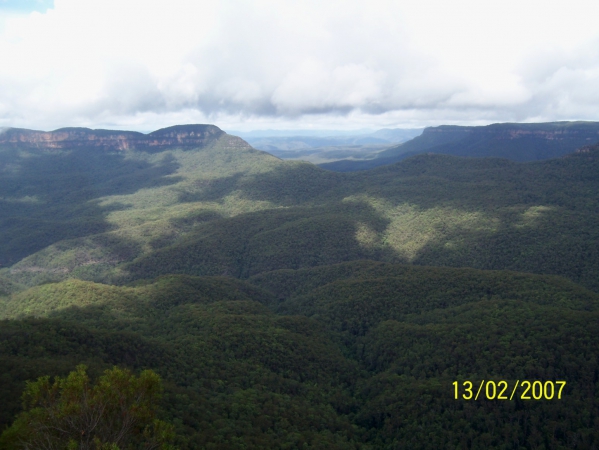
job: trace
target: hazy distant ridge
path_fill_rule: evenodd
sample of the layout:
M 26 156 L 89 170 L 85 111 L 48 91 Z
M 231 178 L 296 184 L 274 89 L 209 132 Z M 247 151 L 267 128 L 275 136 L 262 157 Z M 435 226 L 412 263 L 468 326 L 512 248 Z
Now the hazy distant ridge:
M 499 157 L 521 162 L 547 159 L 564 156 L 582 146 L 599 142 L 599 122 L 555 122 L 550 123 L 527 124 L 505 123 L 473 127 L 446 125 L 426 128 L 421 135 L 409 141 L 378 153 L 375 159 L 368 161 L 354 161 L 346 160 L 323 164 L 320 167 L 336 171 L 344 171 L 364 170 L 396 162 L 419 153 L 435 153 L 471 157 Z

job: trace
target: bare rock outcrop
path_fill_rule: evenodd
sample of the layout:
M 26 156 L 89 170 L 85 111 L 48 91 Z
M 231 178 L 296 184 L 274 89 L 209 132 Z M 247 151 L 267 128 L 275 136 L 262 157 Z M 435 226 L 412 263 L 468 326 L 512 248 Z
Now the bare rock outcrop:
M 122 150 L 133 149 L 149 151 L 159 151 L 169 148 L 194 148 L 203 147 L 227 134 L 219 128 L 213 125 L 193 124 L 195 125 L 179 125 L 158 130 L 148 134 L 129 131 L 107 130 L 94 130 L 86 128 L 63 128 L 49 132 L 16 128 L 10 128 L 3 130 L 0 134 L 0 146 L 13 146 L 43 149 L 65 149 L 97 147 L 114 150 Z

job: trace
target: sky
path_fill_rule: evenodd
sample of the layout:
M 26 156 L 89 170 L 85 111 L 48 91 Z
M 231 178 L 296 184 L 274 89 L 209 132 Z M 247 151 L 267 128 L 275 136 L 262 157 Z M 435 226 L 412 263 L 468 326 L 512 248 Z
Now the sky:
M 599 120 L 599 2 L 595 0 L 416 0 L 325 0 L 33 0 L 0 0 L 0 127 L 18 127 L 47 130 L 68 126 L 149 131 L 177 124 L 212 123 L 226 130 L 297 129 L 340 129 L 417 128 L 444 124 L 479 125 L 500 122 L 540 122 L 570 120 Z

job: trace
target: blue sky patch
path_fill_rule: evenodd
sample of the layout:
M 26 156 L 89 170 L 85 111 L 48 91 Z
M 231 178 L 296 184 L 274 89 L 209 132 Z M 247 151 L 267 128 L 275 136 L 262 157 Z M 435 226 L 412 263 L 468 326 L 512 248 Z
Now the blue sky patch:
M 0 12 L 5 11 L 25 13 L 36 11 L 44 13 L 46 10 L 54 8 L 54 0 L 0 0 Z

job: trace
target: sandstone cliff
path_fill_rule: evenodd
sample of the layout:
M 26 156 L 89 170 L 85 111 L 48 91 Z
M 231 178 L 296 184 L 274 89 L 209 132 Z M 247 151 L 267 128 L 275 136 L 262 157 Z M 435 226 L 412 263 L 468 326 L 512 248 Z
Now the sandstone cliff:
M 397 162 L 421 153 L 434 153 L 465 157 L 487 157 L 504 158 L 519 162 L 534 161 L 562 157 L 575 151 L 579 148 L 597 143 L 599 139 L 599 122 L 554 122 L 552 123 L 503 123 L 484 126 L 459 126 L 445 125 L 426 128 L 421 135 L 400 145 L 391 147 L 378 153 L 375 159 L 363 161 L 338 161 L 319 165 L 326 169 L 344 172 L 369 169 Z
M 94 130 L 86 128 L 63 128 L 49 132 L 15 128 L 9 128 L 0 133 L 0 146 L 15 146 L 42 149 L 64 149 L 97 147 L 120 150 L 133 149 L 152 151 L 159 151 L 168 148 L 193 148 L 202 147 L 226 134 L 225 132 L 213 125 L 179 125 L 158 130 L 148 134 L 128 131 L 108 130 Z

